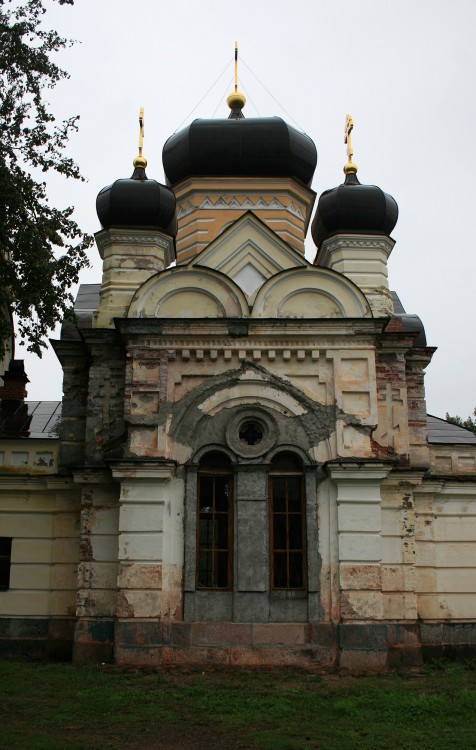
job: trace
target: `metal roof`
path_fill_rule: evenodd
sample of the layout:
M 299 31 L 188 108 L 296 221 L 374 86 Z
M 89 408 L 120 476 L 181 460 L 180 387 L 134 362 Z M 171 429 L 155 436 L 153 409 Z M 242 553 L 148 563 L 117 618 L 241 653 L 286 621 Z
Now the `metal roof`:
M 394 308 L 394 315 L 401 319 L 401 331 L 404 333 L 409 332 L 418 334 L 417 335 L 414 342 L 415 346 L 419 346 L 426 347 L 427 344 L 425 330 L 421 319 L 416 315 L 406 313 L 400 299 L 395 291 L 391 291 Z
M 457 444 L 476 445 L 476 435 L 471 431 L 442 419 L 427 414 L 428 436 L 428 442 L 431 444 Z
M 62 405 L 62 401 L 25 401 L 20 403 L 12 409 L 4 402 L 0 404 L 0 437 L 9 439 L 24 438 L 49 439 L 58 439 Z

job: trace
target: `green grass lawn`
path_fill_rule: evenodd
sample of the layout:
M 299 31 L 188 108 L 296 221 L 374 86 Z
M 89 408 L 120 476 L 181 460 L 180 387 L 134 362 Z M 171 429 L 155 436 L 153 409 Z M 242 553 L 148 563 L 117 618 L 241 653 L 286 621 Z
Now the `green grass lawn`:
M 37 664 L 0 661 L 0 748 L 57 750 L 65 747 L 73 750 L 118 749 L 231 750 L 239 748 L 266 748 L 270 750 L 467 750 L 476 749 L 476 665 L 438 664 L 419 671 L 395 672 L 373 676 L 354 677 L 341 673 L 314 674 L 284 670 L 239 670 L 204 672 L 198 670 L 172 669 L 156 672 L 126 671 L 110 666 L 89 667 L 67 664 Z

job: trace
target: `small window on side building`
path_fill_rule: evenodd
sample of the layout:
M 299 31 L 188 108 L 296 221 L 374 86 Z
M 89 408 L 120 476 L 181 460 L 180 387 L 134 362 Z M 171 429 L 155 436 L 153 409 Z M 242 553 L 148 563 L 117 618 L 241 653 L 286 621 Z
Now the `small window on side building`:
M 12 543 L 12 538 L 6 537 L 0 537 L 0 590 L 8 590 L 10 586 L 11 551 Z

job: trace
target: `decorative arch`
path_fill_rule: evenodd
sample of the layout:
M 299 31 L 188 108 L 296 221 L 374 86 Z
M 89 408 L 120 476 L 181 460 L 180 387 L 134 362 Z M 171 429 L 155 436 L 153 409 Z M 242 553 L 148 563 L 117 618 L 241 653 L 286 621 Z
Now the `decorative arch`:
M 301 416 L 306 411 L 300 400 L 290 393 L 285 391 L 271 382 L 264 382 L 258 379 L 250 381 L 244 381 L 240 383 L 240 392 L 236 395 L 236 388 L 234 384 L 216 391 L 203 401 L 199 408 L 205 413 L 213 416 L 223 409 L 230 409 L 257 404 L 263 408 L 267 408 L 286 416 Z
M 194 466 L 198 466 L 200 462 L 206 454 L 214 452 L 220 452 L 226 455 L 232 465 L 234 465 L 238 463 L 237 457 L 231 449 L 221 443 L 210 443 L 204 445 L 197 449 L 189 461 L 189 465 Z
M 230 279 L 222 273 L 203 267 L 182 267 L 178 266 L 155 275 L 146 281 L 136 292 L 132 300 L 128 313 L 129 318 L 145 317 L 188 318 L 208 318 L 249 317 L 248 303 L 242 290 Z
M 238 461 L 244 456 L 265 458 L 273 447 L 289 440 L 286 436 L 288 425 L 292 424 L 296 442 L 305 450 L 314 451 L 311 456 L 315 457 L 318 449 L 336 431 L 336 405 L 322 405 L 313 401 L 291 383 L 284 381 L 270 373 L 261 366 L 253 363 L 245 362 L 239 369 L 212 376 L 187 393 L 176 406 L 170 426 L 170 437 L 179 444 L 190 445 L 190 435 L 194 436 L 191 447 L 192 465 L 196 462 L 197 451 L 212 444 L 228 445 Z M 241 427 L 247 428 L 246 422 L 257 423 L 262 431 L 260 443 L 246 447 L 239 445 Z M 235 433 L 229 432 L 234 425 Z
M 291 453 L 297 456 L 303 465 L 303 467 L 310 466 L 315 466 L 316 462 L 312 460 L 308 453 L 301 448 L 301 447 L 294 444 L 280 444 L 276 446 L 265 455 L 265 462 L 271 464 L 275 458 L 277 456 L 282 453 Z
M 343 275 L 329 269 L 310 266 L 304 268 L 294 268 L 277 274 L 264 283 L 257 295 L 252 310 L 252 318 L 367 318 L 372 317 L 371 308 L 364 294 L 354 283 Z

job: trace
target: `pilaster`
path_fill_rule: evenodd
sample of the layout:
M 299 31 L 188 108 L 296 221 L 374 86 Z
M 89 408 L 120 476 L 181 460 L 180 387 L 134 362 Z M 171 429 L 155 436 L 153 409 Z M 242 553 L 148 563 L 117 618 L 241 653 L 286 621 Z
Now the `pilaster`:
M 424 383 L 425 369 L 430 362 L 434 349 L 429 348 L 416 348 L 408 352 L 406 356 L 406 374 L 408 398 L 408 421 L 410 456 L 411 466 L 428 467 L 430 462 L 428 439 L 427 414 Z
M 115 607 L 116 603 L 118 506 L 117 499 L 117 486 L 111 483 L 110 471 L 85 468 L 74 473 L 74 481 L 81 489 L 80 535 L 76 611 L 77 618 L 73 656 L 75 661 L 106 661 L 112 658 Z
M 388 475 L 390 468 L 382 463 L 356 462 L 328 463 L 328 472 L 337 489 L 337 525 L 339 560 L 341 621 L 380 620 L 383 615 L 382 585 L 381 580 L 382 542 L 381 496 L 380 489 L 381 483 Z
M 356 462 L 329 463 L 327 467 L 330 478 L 336 487 L 337 499 L 337 525 L 339 560 L 340 595 L 339 660 L 342 667 L 358 668 L 364 665 L 368 668 L 383 668 L 386 664 L 387 654 L 386 628 L 383 623 L 384 615 L 384 602 L 382 590 L 382 540 L 381 485 L 391 468 L 382 463 Z
M 158 459 L 154 461 L 123 461 L 112 464 L 113 478 L 120 482 L 119 515 L 119 529 L 115 655 L 117 663 L 159 663 L 161 657 L 157 635 L 157 624 L 183 620 L 183 480 L 177 476 L 175 463 Z

